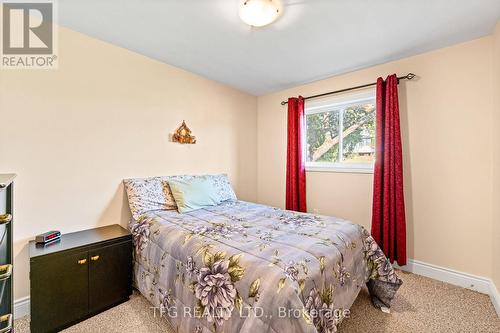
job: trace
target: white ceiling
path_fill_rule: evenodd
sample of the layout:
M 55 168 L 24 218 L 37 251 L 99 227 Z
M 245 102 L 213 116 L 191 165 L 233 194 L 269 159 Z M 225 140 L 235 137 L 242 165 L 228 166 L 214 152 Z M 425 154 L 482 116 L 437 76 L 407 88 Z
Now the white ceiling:
M 334 75 L 416 54 L 490 34 L 500 16 L 500 0 L 283 0 L 284 12 L 278 21 L 269 26 L 261 28 L 251 28 L 240 21 L 238 14 L 239 0 L 58 0 L 58 17 L 61 24 L 72 29 L 218 81 L 255 95 L 260 95 Z

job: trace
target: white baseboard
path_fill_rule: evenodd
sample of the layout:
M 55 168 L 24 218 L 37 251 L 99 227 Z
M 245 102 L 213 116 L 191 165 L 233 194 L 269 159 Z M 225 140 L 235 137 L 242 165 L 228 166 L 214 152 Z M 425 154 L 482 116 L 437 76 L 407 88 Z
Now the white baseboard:
M 500 317 L 500 294 L 495 285 L 492 281 L 491 284 L 490 297 L 493 304 L 499 317 Z
M 455 285 L 489 295 L 499 317 L 500 317 L 500 294 L 492 280 L 487 278 L 481 277 L 434 265 L 414 260 L 408 260 L 408 264 L 404 266 L 400 266 L 394 263 L 394 267 L 395 267 L 405 271 Z M 30 314 L 30 297 L 26 297 L 15 300 L 14 305 L 14 318 L 17 319 Z
M 487 278 L 481 277 L 434 265 L 414 260 L 409 260 L 406 266 L 400 266 L 395 264 L 394 267 L 416 274 L 465 288 L 473 290 L 486 294 L 490 294 L 490 290 L 491 280 Z
M 494 306 L 498 316 L 500 317 L 500 296 L 495 285 L 491 279 L 477 276 L 447 268 L 442 267 L 415 260 L 409 260 L 406 266 L 400 266 L 394 263 L 394 267 L 402 270 L 458 286 L 489 295 Z
M 21 298 L 14 301 L 14 319 L 17 319 L 25 316 L 30 314 L 30 298 L 31 297 L 28 296 Z

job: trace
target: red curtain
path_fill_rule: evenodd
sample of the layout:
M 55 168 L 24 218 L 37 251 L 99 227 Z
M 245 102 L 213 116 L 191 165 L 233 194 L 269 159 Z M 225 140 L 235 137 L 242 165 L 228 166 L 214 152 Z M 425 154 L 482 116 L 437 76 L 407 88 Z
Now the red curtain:
M 286 190 L 286 209 L 295 211 L 306 212 L 306 190 L 305 167 L 304 151 L 303 146 L 305 124 L 304 113 L 304 99 L 300 96 L 297 98 L 288 98 L 288 123 L 287 146 Z
M 403 187 L 403 170 L 398 95 L 397 87 L 398 83 L 396 74 L 387 77 L 386 82 L 381 77 L 377 80 L 376 123 L 376 159 L 374 173 L 374 184 L 371 233 L 374 238 L 391 262 L 397 261 L 398 265 L 405 265 L 407 260 L 406 253 L 406 232 L 405 209 Z

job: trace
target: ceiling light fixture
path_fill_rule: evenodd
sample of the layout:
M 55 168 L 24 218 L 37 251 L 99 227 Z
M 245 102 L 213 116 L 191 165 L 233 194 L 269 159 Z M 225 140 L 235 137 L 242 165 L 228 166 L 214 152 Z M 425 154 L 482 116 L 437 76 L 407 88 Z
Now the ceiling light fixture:
M 277 0 L 246 0 L 242 3 L 239 14 L 241 19 L 247 24 L 255 27 L 259 27 L 267 25 L 273 22 L 278 18 L 282 11 L 281 1 Z

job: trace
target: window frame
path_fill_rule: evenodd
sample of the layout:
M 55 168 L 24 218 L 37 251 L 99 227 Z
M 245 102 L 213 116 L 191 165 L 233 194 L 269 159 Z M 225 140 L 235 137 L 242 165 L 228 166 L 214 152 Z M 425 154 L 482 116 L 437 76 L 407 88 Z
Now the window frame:
M 339 128 L 343 128 L 343 110 L 349 106 L 354 104 L 358 104 L 365 101 L 376 102 L 376 90 L 374 89 L 367 89 L 361 92 L 347 94 L 343 94 L 339 96 L 331 97 L 317 101 L 306 103 L 304 111 L 304 120 L 305 128 L 303 136 L 303 150 L 304 156 L 307 156 L 307 115 L 325 112 L 337 111 L 341 113 L 339 116 Z M 374 171 L 374 163 L 369 164 L 334 162 L 309 162 L 306 158 L 305 165 L 306 172 L 327 172 L 350 173 L 361 173 L 372 174 Z M 342 136 L 339 140 L 339 150 L 340 154 L 343 154 L 343 148 L 342 144 L 343 140 Z

